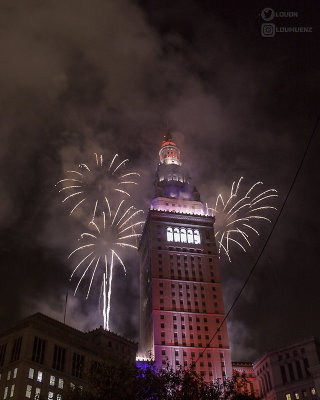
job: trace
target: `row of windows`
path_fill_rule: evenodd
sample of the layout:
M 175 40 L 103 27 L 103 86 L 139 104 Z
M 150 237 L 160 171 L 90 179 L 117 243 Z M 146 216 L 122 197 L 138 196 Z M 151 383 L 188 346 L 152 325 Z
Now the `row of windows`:
M 31 358 L 34 363 L 43 364 L 46 352 L 46 340 L 36 336 L 34 339 Z M 53 354 L 52 364 L 52 368 L 59 371 L 64 372 L 65 367 L 66 353 L 66 349 L 57 345 L 54 345 Z M 81 378 L 82 376 L 82 372 L 84 361 L 84 356 L 73 352 L 72 367 L 72 375 Z M 13 341 L 10 362 L 18 361 L 20 357 L 21 348 L 22 344 L 22 336 Z M 7 343 L 0 345 L 0 368 L 4 365 L 6 355 L 7 347 Z M 115 342 L 115 347 L 119 350 L 124 351 L 123 347 L 121 347 Z M 109 341 L 107 346 L 112 347 L 113 343 Z
M 188 281 L 190 280 L 189 277 L 189 270 L 182 271 L 181 269 L 178 269 L 178 275 L 178 279 L 181 280 L 182 275 L 186 278 L 182 280 Z M 190 275 L 192 275 L 192 281 L 197 281 L 196 276 L 196 275 L 198 275 L 202 278 L 199 278 L 201 283 L 202 281 L 203 283 L 203 273 L 201 269 L 200 271 L 199 269 L 198 274 L 196 274 L 196 271 L 192 270 Z M 177 279 L 177 277 L 174 276 L 175 272 L 174 269 L 170 269 L 170 278 L 173 279 Z M 214 274 L 211 270 L 210 275 L 210 277 L 213 279 L 210 279 L 211 283 L 215 283 L 214 276 Z M 161 267 L 159 267 L 158 271 L 160 275 L 161 274 L 163 273 L 163 268 Z M 163 276 L 158 276 L 161 278 L 163 278 Z
M 201 249 L 197 249 L 191 248 L 192 249 L 184 248 L 177 248 L 169 247 L 169 251 L 185 252 L 196 253 L 201 253 L 202 251 Z M 158 246 L 158 250 L 163 250 L 161 246 Z M 210 256 L 212 253 L 212 252 L 208 250 L 207 252 Z M 163 249 L 166 250 L 168 249 Z
M 189 322 L 192 322 L 194 320 L 192 316 L 189 316 L 188 319 Z M 201 322 L 201 318 L 199 317 L 195 317 L 196 322 Z M 183 316 L 180 317 L 180 318 L 182 322 L 185 321 L 185 317 Z M 173 317 L 173 321 L 177 321 L 177 316 L 174 315 Z M 161 321 L 162 320 L 164 320 L 164 316 L 162 313 L 160 316 Z M 204 317 L 203 320 L 204 323 L 207 323 L 207 317 Z M 216 323 L 220 323 L 220 319 L 216 318 Z
M 45 353 L 46 347 L 46 340 L 42 339 L 36 336 L 34 339 L 32 354 L 32 361 L 36 362 L 43 365 Z M 65 367 L 66 349 L 55 344 L 54 348 L 52 366 L 53 369 L 63 372 Z M 79 378 L 82 378 L 83 369 L 84 361 L 84 356 L 80 355 L 76 353 L 73 353 L 72 371 L 72 375 Z M 12 351 L 11 362 L 19 360 L 20 354 L 22 341 L 22 337 L 14 340 Z M 6 344 L 3 344 L 0 348 L 0 366 L 2 361 L 3 366 L 6 348 Z
M 207 358 L 211 358 L 211 354 L 210 352 L 206 352 Z M 175 350 L 175 356 L 179 356 L 179 350 Z M 191 352 L 191 358 L 195 358 L 195 352 Z M 224 357 L 223 353 L 220 353 L 219 355 L 220 359 L 223 359 Z M 183 351 L 183 356 L 185 357 L 187 356 L 187 352 L 185 351 Z M 162 350 L 162 355 L 166 355 L 166 350 Z M 199 356 L 201 358 L 203 358 L 203 353 L 200 353 Z M 222 364 L 224 365 L 223 361 Z
M 184 347 L 192 347 L 190 348 L 197 347 L 201 348 L 203 347 L 202 343 L 198 342 L 196 347 L 194 342 L 191 342 L 190 345 L 186 345 L 188 344 L 184 341 L 183 340 L 182 344 L 179 344 L 178 340 L 174 341 L 174 346 L 178 346 L 182 345 Z M 170 345 L 172 344 L 171 341 L 167 343 L 165 342 L 167 341 L 163 340 L 161 341 L 161 345 L 165 346 L 166 345 Z M 209 343 L 208 343 L 204 346 L 207 348 L 214 348 L 214 345 Z M 223 348 L 223 345 L 221 344 L 218 345 L 219 348 Z M 177 338 L 177 336 L 174 337 Z
M 38 383 L 42 383 L 43 379 L 43 372 L 41 371 L 37 371 L 36 374 L 34 368 L 29 368 L 28 377 L 28 378 L 32 380 L 35 379 Z M 50 374 L 49 385 L 51 386 L 55 386 L 57 383 L 57 387 L 60 389 L 63 389 L 64 385 L 64 380 L 61 378 L 56 378 L 55 376 L 51 375 Z
M 293 363 L 288 363 L 285 365 L 280 365 L 280 370 L 283 383 L 284 384 L 288 383 L 288 381 L 298 381 L 302 379 L 303 379 L 303 373 L 300 361 L 301 360 L 295 360 L 294 362 L 296 371 L 297 373 L 297 377 L 296 375 L 293 368 Z M 309 363 L 309 362 L 307 358 L 303 358 L 301 361 L 302 361 L 306 376 L 310 376 Z
M 22 343 L 22 337 L 21 337 L 14 339 L 11 352 L 10 362 L 13 362 L 19 360 L 20 356 L 21 349 Z M 5 359 L 6 352 L 7 348 L 7 343 L 0 345 L 0 367 L 2 367 L 4 363 Z
M 34 399 L 36 400 L 40 399 L 41 389 L 42 388 L 36 387 L 34 391 L 32 385 L 27 385 L 26 388 L 25 397 L 27 398 L 31 398 L 32 396 L 32 392 L 34 395 Z M 47 399 L 50 400 L 54 400 L 54 399 L 58 400 L 62 400 L 62 395 L 59 393 L 55 394 L 54 392 L 50 391 L 48 391 Z M 72 383 L 70 383 L 70 387 L 73 391 L 75 387 L 76 386 Z
M 169 267 L 178 266 L 180 269 L 182 265 L 186 268 L 184 269 L 190 268 L 191 266 L 192 270 L 197 267 L 198 267 L 199 270 L 201 270 L 203 265 L 200 263 L 197 265 L 196 265 L 192 263 L 191 265 L 186 262 L 183 263 L 185 264 L 182 264 L 179 261 L 176 263 L 170 261 L 169 265 L 171 266 Z M 213 265 L 210 264 L 209 267 L 211 271 L 213 269 Z M 161 265 L 162 265 L 162 260 L 158 260 L 158 264 Z
M 194 229 L 178 228 L 167 227 L 166 233 L 168 242 L 179 242 L 183 243 L 200 244 L 201 242 L 200 233 L 198 229 Z
M 191 293 L 188 292 L 187 294 L 186 292 L 187 298 L 191 298 Z M 183 292 L 179 292 L 178 294 L 181 298 L 184 295 Z M 161 295 L 159 296 L 164 295 L 164 294 L 163 290 L 160 290 L 159 294 Z M 171 294 L 173 298 L 174 297 L 176 296 L 176 292 L 172 292 Z M 193 293 L 194 298 L 197 298 L 198 296 L 198 294 L 197 293 Z M 201 294 L 201 298 L 204 299 L 205 299 L 205 295 L 203 294 Z M 213 299 L 215 299 L 218 297 L 215 295 L 213 295 Z
M 10 393 L 9 391 L 9 387 L 5 387 L 4 390 L 3 399 L 7 399 L 8 397 L 12 398 L 14 395 L 15 388 L 15 384 L 12 384 L 10 389 Z
M 291 354 L 288 352 L 287 352 L 284 354 L 282 354 L 278 355 L 278 361 L 282 361 L 285 357 L 287 359 L 291 357 L 291 356 L 296 357 L 298 356 L 298 350 L 293 350 L 292 354 Z M 300 350 L 300 353 L 303 354 L 305 353 L 305 349 L 303 346 Z
M 190 334 L 187 338 L 191 340 L 194 339 L 194 335 L 192 334 Z M 210 340 L 209 335 L 204 335 L 204 339 L 206 340 Z M 178 334 L 176 331 L 174 334 L 174 338 L 178 338 Z M 202 340 L 202 335 L 199 335 L 197 336 L 198 340 Z M 165 336 L 165 332 L 161 332 L 161 337 L 164 338 Z M 182 339 L 185 339 L 186 337 L 185 333 L 182 333 Z M 222 340 L 221 335 L 219 335 L 218 338 L 219 341 Z M 222 344 L 219 344 L 219 347 L 222 347 Z M 191 346 L 193 347 L 192 343 Z M 171 332 L 170 335 L 171 337 Z
M 160 326 L 163 330 L 165 328 L 165 324 L 163 323 L 162 322 Z M 181 330 L 185 330 L 186 328 L 186 326 L 185 325 L 181 325 Z M 188 326 L 190 331 L 192 331 L 194 326 L 190 325 Z M 176 324 L 174 324 L 173 327 L 174 330 L 177 330 L 178 328 Z M 208 331 L 208 326 L 204 326 L 204 329 L 207 333 Z M 201 331 L 201 327 L 199 326 L 198 325 L 196 331 Z M 221 335 L 218 335 L 218 340 L 220 340 L 222 339 Z
M 196 290 L 200 287 L 196 285 L 193 285 L 193 289 Z M 174 289 L 176 286 L 176 284 L 172 283 L 170 287 Z M 190 285 L 188 283 L 186 286 L 187 291 L 188 290 L 190 289 Z M 159 285 L 159 287 L 163 288 L 163 282 L 160 282 Z M 200 286 L 201 291 L 204 291 L 204 286 Z M 182 289 L 182 284 L 179 284 L 179 289 Z M 212 291 L 216 291 L 216 288 L 214 287 L 212 287 Z M 177 286 L 178 288 L 178 285 Z
M 180 261 L 180 258 L 184 257 L 184 262 L 186 263 L 188 258 L 188 256 L 193 263 L 196 259 L 197 259 L 200 264 L 202 260 L 203 262 L 205 258 L 203 257 L 198 257 L 200 256 L 194 257 L 196 256 L 191 256 L 176 254 L 177 261 Z M 211 262 L 213 262 L 213 258 L 211 257 L 209 257 L 208 261 Z M 173 259 L 174 257 L 174 255 L 172 254 L 170 254 L 170 259 Z M 162 258 L 162 254 L 160 253 L 158 253 L 158 257 L 161 258 Z
M 9 381 L 11 379 L 16 379 L 18 371 L 18 368 L 14 368 L 14 370 L 13 371 L 9 370 L 7 373 L 7 381 Z M 2 376 L 1 372 L 0 375 L 0 381 L 2 377 Z
M 302 394 L 301 396 L 299 392 L 296 392 L 292 395 L 291 393 L 287 393 L 285 399 L 286 400 L 291 400 L 293 399 L 298 400 L 302 397 L 303 398 L 307 398 L 308 396 L 307 390 L 302 390 L 301 393 Z M 316 396 L 316 391 L 314 387 L 313 386 L 310 390 L 311 397 L 312 396 Z
M 170 174 L 166 177 L 162 176 L 158 179 L 161 181 L 165 180 L 165 179 L 169 181 L 172 180 L 177 181 L 184 182 L 183 177 L 180 175 L 172 175 Z

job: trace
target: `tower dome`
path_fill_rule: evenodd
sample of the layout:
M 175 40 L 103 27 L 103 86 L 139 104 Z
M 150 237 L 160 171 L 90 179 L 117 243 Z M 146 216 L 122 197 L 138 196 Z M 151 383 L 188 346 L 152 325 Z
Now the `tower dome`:
M 168 130 L 164 136 L 160 151 L 159 150 L 160 163 L 163 164 L 175 164 L 180 166 L 181 165 L 180 154 L 180 150 L 177 146 L 175 142 L 174 142 L 171 134 Z
M 176 144 L 171 134 L 168 130 L 164 135 L 161 147 L 159 152 L 160 162 L 158 166 L 155 181 L 156 197 L 183 199 L 184 200 L 200 201 L 200 196 L 197 190 L 193 184 L 187 170 L 182 166 L 180 149 Z

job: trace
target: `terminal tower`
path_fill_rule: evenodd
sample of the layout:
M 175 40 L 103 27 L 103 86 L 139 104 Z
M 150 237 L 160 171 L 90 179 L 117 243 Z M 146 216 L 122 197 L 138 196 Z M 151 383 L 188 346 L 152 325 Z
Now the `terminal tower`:
M 159 163 L 155 178 L 155 196 L 151 203 L 139 246 L 140 260 L 140 355 L 153 356 L 157 367 L 165 366 L 168 362 L 173 368 L 188 367 L 196 361 L 196 371 L 207 381 L 230 378 L 232 374 L 231 355 L 226 323 L 222 326 L 213 341 L 209 342 L 225 316 L 218 258 L 214 230 L 214 218 L 201 201 L 200 194 L 192 183 L 188 173 L 182 164 L 180 151 L 170 133 L 165 133 L 159 153 Z

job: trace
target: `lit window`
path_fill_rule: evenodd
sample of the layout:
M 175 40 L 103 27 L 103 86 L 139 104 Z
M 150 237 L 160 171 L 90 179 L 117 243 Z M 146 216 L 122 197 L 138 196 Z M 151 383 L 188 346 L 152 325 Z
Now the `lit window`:
M 40 398 L 40 393 L 41 389 L 40 388 L 36 388 L 35 391 L 35 398 L 34 396 L 35 400 L 39 400 Z
M 187 237 L 188 243 L 193 243 L 193 234 L 192 229 L 188 229 L 187 232 Z
M 316 395 L 316 391 L 315 388 L 311 388 L 311 394 L 315 396 Z
M 10 396 L 11 397 L 15 396 L 14 395 L 15 386 L 14 383 L 11 387 Z
M 8 371 L 7 378 L 7 380 L 10 380 L 11 376 L 11 371 L 12 370 Z
M 62 400 L 62 398 L 61 394 L 57 394 L 57 400 Z
M 291 394 L 286 394 L 286 400 L 291 400 Z
M 71 381 L 70 386 L 71 390 L 74 390 L 75 388 L 75 383 L 74 385 Z
M 27 385 L 26 390 L 26 392 L 25 397 L 30 398 L 31 398 L 32 385 L 31 387 L 31 385 Z
M 41 371 L 38 371 L 37 380 L 37 382 L 42 382 L 42 375 L 43 375 Z
M 48 400 L 53 400 L 54 393 L 50 391 L 48 393 Z
M 13 378 L 14 380 L 17 376 L 18 368 L 15 368 L 13 372 Z
M 168 175 L 168 180 L 172 180 L 172 175 Z
M 29 372 L 28 377 L 29 379 L 33 379 L 34 377 L 34 369 L 33 368 L 29 368 Z
M 174 228 L 174 242 L 180 242 L 180 235 L 179 230 L 178 228 Z
M 194 231 L 194 243 L 196 244 L 200 244 L 200 234 L 198 229 L 197 229 L 195 230 Z
M 3 399 L 6 399 L 7 397 L 8 391 L 8 387 L 5 387 L 4 392 Z
M 299 393 L 296 392 L 295 395 L 295 399 L 298 400 L 300 399 Z
M 181 242 L 183 243 L 187 243 L 187 239 L 186 230 L 185 228 L 181 228 L 180 232 L 181 238 Z
M 179 178 L 175 175 L 173 175 L 173 180 L 177 181 L 178 179 Z
M 167 241 L 172 242 L 173 240 L 173 232 L 171 227 L 168 227 L 167 230 Z
M 50 386 L 54 386 L 55 384 L 55 376 L 50 376 L 50 384 L 49 382 Z
M 59 378 L 58 384 L 58 388 L 61 389 L 63 389 L 64 383 L 63 379 Z

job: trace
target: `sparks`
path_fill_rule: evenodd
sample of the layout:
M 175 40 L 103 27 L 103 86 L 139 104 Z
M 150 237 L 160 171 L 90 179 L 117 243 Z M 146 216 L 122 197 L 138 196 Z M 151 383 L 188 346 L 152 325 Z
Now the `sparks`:
M 110 199 L 111 192 L 116 192 L 117 196 L 130 197 L 130 193 L 133 188 L 138 185 L 137 179 L 141 175 L 137 172 L 126 172 L 128 159 L 120 160 L 118 154 L 114 155 L 110 163 L 104 161 L 103 154 L 93 153 L 94 159 L 86 163 L 81 163 L 77 166 L 79 170 L 71 169 L 65 171 L 66 177 L 58 181 L 56 185 L 59 189 L 59 193 L 66 194 L 62 202 L 70 205 L 70 216 L 78 209 L 82 209 L 85 215 L 91 215 L 93 220 L 102 213 L 106 200 L 109 212 L 110 215 L 110 209 L 107 198 Z
M 259 236 L 259 232 L 253 221 L 258 220 L 272 222 L 265 214 L 272 210 L 276 210 L 276 207 L 264 203 L 278 196 L 276 189 L 269 189 L 257 194 L 254 194 L 258 185 L 264 184 L 260 181 L 253 184 L 245 194 L 241 194 L 241 183 L 244 177 L 241 177 L 238 182 L 234 181 L 231 187 L 228 198 L 224 200 L 223 195 L 219 194 L 216 199 L 215 208 L 207 208 L 215 213 L 217 229 L 215 235 L 217 242 L 219 259 L 224 254 L 231 263 L 230 252 L 234 246 L 240 247 L 245 252 L 247 247 L 251 247 L 250 237 L 249 233 L 253 232 Z
M 105 329 L 110 329 L 110 316 L 112 293 L 112 283 L 114 271 L 117 266 L 121 266 L 126 275 L 126 267 L 120 255 L 123 248 L 138 249 L 133 243 L 136 238 L 141 236 L 141 233 L 123 234 L 123 231 L 138 225 L 141 226 L 142 222 L 133 220 L 142 210 L 135 211 L 133 206 L 125 208 L 122 199 L 116 207 L 112 207 L 106 197 L 106 202 L 108 205 L 108 211 L 96 216 L 89 223 L 90 231 L 81 233 L 80 238 L 80 246 L 71 252 L 68 258 L 74 257 L 78 257 L 81 252 L 81 259 L 73 270 L 70 280 L 77 276 L 77 284 L 73 294 L 78 293 L 85 281 L 89 281 L 86 293 L 86 299 L 88 299 L 94 285 L 95 279 L 102 278 L 103 300 L 103 309 L 102 311 Z M 125 228 L 120 226 L 132 220 L 131 225 Z M 89 254 L 82 254 L 86 251 Z

